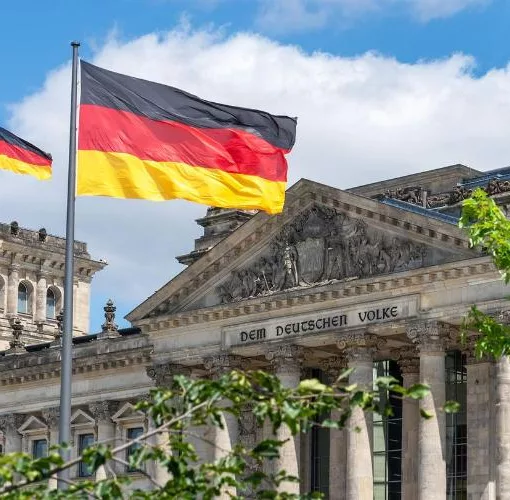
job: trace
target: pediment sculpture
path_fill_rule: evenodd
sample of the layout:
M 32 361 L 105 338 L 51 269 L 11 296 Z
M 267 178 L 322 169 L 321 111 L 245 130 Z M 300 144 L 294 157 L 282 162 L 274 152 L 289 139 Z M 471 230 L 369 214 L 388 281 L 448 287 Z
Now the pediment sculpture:
M 216 290 L 222 303 L 227 303 L 251 297 L 259 296 L 299 287 L 306 287 L 338 280 L 347 280 L 407 270 L 422 266 L 426 251 L 426 246 L 373 229 L 361 220 L 351 218 L 341 212 L 325 207 L 314 206 L 303 213 L 289 225 L 284 227 L 261 256 L 245 267 L 235 270 Z

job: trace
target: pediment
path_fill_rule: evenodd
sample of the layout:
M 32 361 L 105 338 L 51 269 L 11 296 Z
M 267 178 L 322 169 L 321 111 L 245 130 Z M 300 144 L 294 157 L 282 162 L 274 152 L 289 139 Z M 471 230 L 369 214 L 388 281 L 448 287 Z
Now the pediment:
M 38 418 L 34 416 L 31 416 L 19 427 L 18 432 L 21 434 L 29 433 L 35 431 L 47 431 L 47 425 Z
M 382 275 L 396 274 L 416 269 L 474 257 L 478 253 L 468 248 L 467 236 L 452 222 L 414 208 L 410 211 L 308 181 L 301 181 L 288 192 L 286 207 L 282 215 L 272 217 L 259 213 L 185 270 L 127 316 L 130 321 L 153 316 L 162 316 L 225 304 L 235 304 L 244 300 L 283 293 L 296 289 L 310 288 Z
M 144 413 L 136 409 L 134 405 L 130 403 L 125 403 L 112 417 L 112 421 L 117 422 L 133 420 L 139 420 L 145 418 Z
M 71 418 L 71 425 L 75 427 L 82 427 L 95 426 L 95 422 L 94 418 L 89 415 L 79 408 L 78 410 L 74 412 Z

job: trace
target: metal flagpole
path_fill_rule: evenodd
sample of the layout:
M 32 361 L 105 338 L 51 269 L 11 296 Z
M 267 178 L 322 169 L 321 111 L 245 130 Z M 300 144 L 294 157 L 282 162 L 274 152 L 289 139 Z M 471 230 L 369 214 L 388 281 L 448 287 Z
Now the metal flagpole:
M 75 206 L 76 172 L 77 96 L 78 74 L 78 49 L 81 43 L 74 41 L 71 42 L 72 50 L 72 75 L 71 98 L 69 151 L 66 234 L 65 265 L 64 298 L 63 332 L 61 350 L 61 375 L 60 398 L 59 441 L 60 446 L 70 442 L 72 383 L 72 346 L 73 324 L 73 294 Z M 68 486 L 62 479 L 69 478 L 69 469 L 58 473 L 58 489 L 64 489 Z M 69 449 L 60 451 L 65 462 L 70 458 Z

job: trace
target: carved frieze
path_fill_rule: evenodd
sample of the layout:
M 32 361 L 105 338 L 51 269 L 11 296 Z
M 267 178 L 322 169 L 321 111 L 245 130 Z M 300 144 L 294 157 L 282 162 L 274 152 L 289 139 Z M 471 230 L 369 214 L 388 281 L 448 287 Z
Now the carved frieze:
M 467 188 L 463 186 L 454 186 L 451 191 L 442 192 L 427 196 L 425 202 L 427 208 L 436 208 L 446 206 L 454 205 L 472 196 L 473 189 Z M 381 196 L 402 201 L 421 206 L 424 204 L 423 195 L 423 191 L 421 187 L 410 186 L 408 187 L 398 188 L 391 191 L 387 191 Z M 510 180 L 503 180 L 495 178 L 489 180 L 485 186 L 478 186 L 482 189 L 490 196 L 498 195 L 503 193 L 510 192 Z
M 407 240 L 387 235 L 368 226 L 364 221 L 350 218 L 346 215 L 331 208 L 315 206 L 300 215 L 295 221 L 283 228 L 271 243 L 267 251 L 254 262 L 247 266 L 233 271 L 227 279 L 216 290 L 222 304 L 294 288 L 329 282 L 335 280 L 346 280 L 413 269 L 421 266 L 426 253 L 426 247 Z

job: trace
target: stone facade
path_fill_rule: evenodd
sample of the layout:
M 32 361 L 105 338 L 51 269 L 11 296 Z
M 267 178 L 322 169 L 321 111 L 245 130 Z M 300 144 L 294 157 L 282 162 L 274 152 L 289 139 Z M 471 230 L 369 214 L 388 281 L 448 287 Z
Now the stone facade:
M 21 228 L 15 221 L 10 224 L 0 224 L 0 242 L 2 246 L 2 253 L 0 257 L 0 348 L 7 348 L 12 337 L 11 323 L 14 318 L 19 318 L 23 325 L 21 341 L 28 344 L 53 340 L 57 324 L 57 316 L 63 305 L 63 291 L 65 252 L 65 239 L 49 235 L 43 227 L 38 231 Z M 75 242 L 76 263 L 74 296 L 75 310 L 75 335 L 83 335 L 89 332 L 89 317 L 90 283 L 95 273 L 103 268 L 105 263 L 91 259 L 85 243 Z
M 301 485 L 281 485 L 285 491 L 321 489 L 332 499 L 365 500 L 392 498 L 415 500 L 460 498 L 492 500 L 509 498 L 510 443 L 508 421 L 510 402 L 508 361 L 475 360 L 471 346 L 458 344 L 459 325 L 472 304 L 494 315 L 508 310 L 508 291 L 487 256 L 469 248 L 467 238 L 448 215 L 400 198 L 397 204 L 378 197 L 378 193 L 421 184 L 429 196 L 447 189 L 446 183 L 486 181 L 485 177 L 467 167 L 457 166 L 344 191 L 302 180 L 288 190 L 285 212 L 278 216 L 236 214 L 236 228 L 227 231 L 227 213 L 213 213 L 223 230 L 209 233 L 196 253 L 181 259 L 191 265 L 126 316 L 134 327 L 120 331 L 115 325 L 114 304 L 106 304 L 103 332 L 74 340 L 73 433 L 76 454 L 83 434 L 92 434 L 95 439 L 122 442 L 133 428 L 147 428 L 151 423 L 132 406 L 154 386 L 168 386 L 176 372 L 196 377 L 214 377 L 234 367 L 272 369 L 285 385 L 296 385 L 305 374 L 315 373 L 334 381 L 346 365 L 354 369 L 348 382 L 370 387 L 376 370 L 383 366 L 397 374 L 407 387 L 419 381 L 432 385 L 433 393 L 422 401 L 396 402 L 399 418 L 377 423 L 371 416 L 355 411 L 346 429 L 327 434 L 326 439 L 308 435 L 287 440 L 278 465 L 301 477 Z M 28 450 L 38 438 L 54 442 L 59 392 L 59 350 L 44 343 L 29 348 L 15 343 L 8 346 L 22 354 L 0 356 L 0 427 L 5 450 Z M 248 408 L 239 421 L 226 417 L 224 429 L 197 429 L 197 442 L 202 458 L 212 460 L 239 441 L 252 442 L 271 431 L 255 426 Z M 447 417 L 440 408 L 453 387 L 465 399 L 464 420 Z M 166 480 L 165 472 L 155 467 L 151 474 L 160 483 Z M 139 485 L 148 485 L 143 477 L 132 473 Z M 277 438 L 286 439 L 289 431 L 282 427 Z M 420 417 L 420 410 L 431 413 L 428 421 Z M 102 467 L 98 479 L 112 472 Z M 199 435 L 207 436 L 207 443 L 200 442 Z

